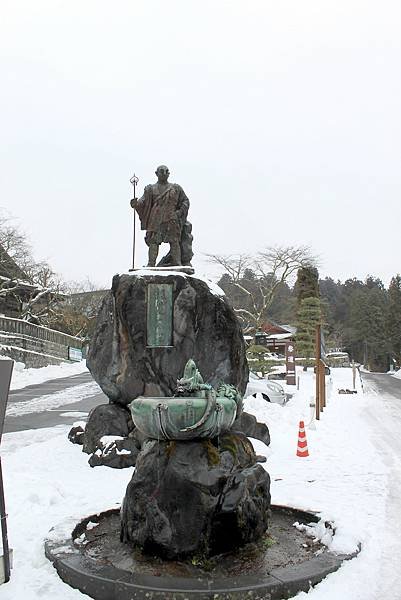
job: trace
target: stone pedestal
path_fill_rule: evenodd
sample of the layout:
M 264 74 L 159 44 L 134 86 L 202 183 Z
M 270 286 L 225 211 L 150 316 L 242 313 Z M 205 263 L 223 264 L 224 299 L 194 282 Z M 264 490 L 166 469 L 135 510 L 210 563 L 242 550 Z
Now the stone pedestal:
M 145 551 L 169 559 L 187 556 L 205 557 L 234 549 L 248 542 L 256 541 L 267 530 L 270 501 L 270 477 L 258 463 L 251 443 L 242 433 L 229 433 L 213 440 L 177 442 L 146 441 L 137 459 L 135 472 L 127 488 L 121 512 L 121 539 L 139 546 Z

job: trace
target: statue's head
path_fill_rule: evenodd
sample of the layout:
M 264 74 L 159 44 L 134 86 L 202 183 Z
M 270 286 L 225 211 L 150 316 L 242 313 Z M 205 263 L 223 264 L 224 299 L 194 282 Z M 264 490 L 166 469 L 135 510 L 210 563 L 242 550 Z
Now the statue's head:
M 158 166 L 155 173 L 158 179 L 159 184 L 160 183 L 167 183 L 170 173 L 168 167 L 164 165 L 159 165 L 161 166 Z

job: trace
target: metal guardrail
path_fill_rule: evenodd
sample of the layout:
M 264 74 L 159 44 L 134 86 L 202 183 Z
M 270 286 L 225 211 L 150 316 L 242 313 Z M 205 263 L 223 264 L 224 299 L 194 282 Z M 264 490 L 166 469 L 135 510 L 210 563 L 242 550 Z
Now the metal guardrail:
M 9 317 L 0 317 L 0 331 L 7 333 L 23 335 L 42 340 L 59 344 L 63 346 L 71 346 L 77 348 L 82 348 L 84 343 L 82 339 L 54 330 L 27 322 L 23 320 Z

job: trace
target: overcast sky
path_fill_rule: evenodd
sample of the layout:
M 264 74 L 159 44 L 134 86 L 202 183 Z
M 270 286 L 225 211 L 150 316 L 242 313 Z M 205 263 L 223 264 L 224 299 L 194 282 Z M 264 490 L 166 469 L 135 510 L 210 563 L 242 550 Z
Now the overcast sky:
M 89 279 L 106 286 L 114 273 L 127 270 L 131 260 L 132 217 L 130 176 L 135 172 L 140 178 L 139 191 L 154 180 L 155 167 L 162 163 L 169 165 L 172 181 L 182 185 L 191 202 L 190 215 L 194 232 L 195 264 L 201 273 L 208 270 L 202 253 L 253 253 L 269 245 L 310 245 L 321 257 L 320 275 L 343 279 L 373 274 L 387 281 L 400 270 L 401 124 L 401 7 L 399 0 L 133 0 L 1 1 L 0 34 L 1 205 L 11 213 L 30 236 L 36 257 L 46 259 L 67 279 Z M 145 244 L 138 233 L 138 261 L 145 261 Z

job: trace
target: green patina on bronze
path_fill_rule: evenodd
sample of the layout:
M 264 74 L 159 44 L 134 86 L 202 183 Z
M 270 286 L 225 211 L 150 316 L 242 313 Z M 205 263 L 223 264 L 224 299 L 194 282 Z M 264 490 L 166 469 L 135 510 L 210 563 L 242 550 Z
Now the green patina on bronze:
M 156 284 L 150 283 L 147 288 L 147 347 L 164 347 L 172 346 L 173 309 L 173 284 Z
M 230 430 L 238 413 L 242 407 L 242 398 L 236 389 L 232 386 L 220 385 L 217 392 L 209 384 L 205 383 L 194 361 L 190 358 L 185 367 L 183 377 L 177 381 L 177 391 L 175 396 L 171 398 L 140 397 L 129 404 L 134 424 L 139 430 L 150 438 L 161 440 L 185 440 L 199 438 L 213 438 Z

